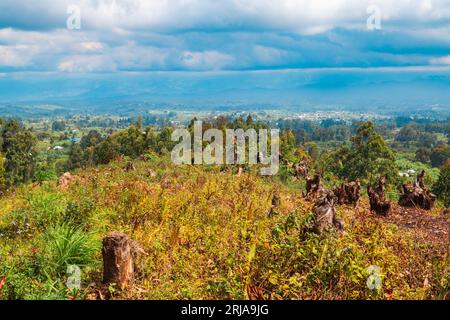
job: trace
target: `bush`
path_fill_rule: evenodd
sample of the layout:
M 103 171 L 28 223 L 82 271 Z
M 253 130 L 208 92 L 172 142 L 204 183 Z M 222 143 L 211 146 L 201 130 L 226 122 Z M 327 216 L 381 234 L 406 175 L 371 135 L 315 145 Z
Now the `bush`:
M 26 212 L 29 218 L 29 222 L 31 226 L 40 230 L 44 230 L 50 225 L 54 225 L 59 223 L 61 216 L 64 211 L 65 204 L 65 200 L 60 194 L 56 193 L 49 193 L 45 192 L 35 193 L 27 197 L 28 202 L 30 207 Z
M 82 227 L 86 229 L 89 227 L 89 221 L 95 208 L 96 208 L 96 204 L 94 200 L 88 198 L 81 201 L 72 201 L 68 203 L 63 218 L 63 222 L 70 224 L 76 227 Z
M 38 170 L 35 175 L 35 179 L 37 182 L 52 181 L 56 181 L 58 177 L 57 176 L 55 172 L 48 170 Z

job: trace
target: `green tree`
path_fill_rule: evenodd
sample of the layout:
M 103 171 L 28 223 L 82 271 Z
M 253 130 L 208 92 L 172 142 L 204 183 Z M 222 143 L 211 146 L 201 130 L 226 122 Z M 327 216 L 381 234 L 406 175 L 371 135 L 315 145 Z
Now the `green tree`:
M 445 164 L 448 158 L 449 160 L 450 156 L 450 146 L 448 145 L 442 144 L 432 150 L 430 157 L 431 161 L 431 165 L 434 167 L 439 167 Z
M 296 146 L 296 139 L 294 133 L 289 128 L 288 130 L 284 130 L 281 132 L 280 139 L 280 151 L 283 158 L 284 159 L 294 162 L 296 160 L 297 160 L 294 154 Z
M 55 131 L 62 131 L 66 130 L 66 125 L 64 121 L 54 121 L 52 124 L 52 130 Z
M 6 182 L 8 186 L 17 185 L 21 183 L 27 183 L 33 178 L 36 167 L 36 151 L 35 149 L 37 140 L 31 131 L 24 128 L 20 123 L 15 120 L 10 120 L 5 125 L 2 132 L 3 143 L 2 147 L 5 155 L 5 162 L 4 166 Z
M 94 160 L 95 164 L 106 164 L 110 162 L 115 159 L 118 155 L 118 145 L 111 136 L 106 139 L 106 140 L 99 144 L 95 147 L 94 156 Z
M 411 142 L 416 141 L 419 137 L 419 132 L 414 124 L 408 124 L 401 128 L 401 129 L 395 138 L 395 140 L 408 143 Z
M 4 168 L 5 161 L 4 157 L 2 153 L 0 153 L 0 193 L 3 193 L 7 188 L 7 183 L 5 175 L 5 166 Z
M 349 151 L 348 155 L 343 163 L 344 165 L 343 172 L 347 179 L 352 180 L 360 179 L 362 182 L 366 183 L 375 181 L 378 177 L 383 175 L 388 176 L 398 176 L 398 169 L 395 163 L 395 157 L 393 153 L 386 144 L 383 138 L 375 130 L 373 123 L 371 121 L 364 123 L 357 129 L 356 135 L 351 140 L 352 144 Z
M 102 137 L 100 133 L 96 130 L 91 130 L 87 135 L 83 136 L 80 142 L 80 144 L 81 148 L 86 149 L 90 147 L 94 147 L 99 143 L 102 141 Z
M 305 149 L 312 160 L 317 160 L 319 157 L 319 149 L 316 143 L 314 142 L 307 142 L 309 143 L 305 143 Z
M 416 160 L 425 164 L 428 164 L 430 161 L 431 149 L 424 147 L 420 147 L 422 148 L 418 148 L 416 152 L 415 157 Z
M 248 115 L 246 121 L 246 127 L 252 127 L 254 123 L 254 121 L 251 115 Z
M 436 135 L 431 133 L 425 132 L 421 132 L 418 139 L 418 145 L 424 147 L 433 147 L 437 145 L 438 143 L 438 139 Z
M 79 144 L 72 144 L 69 151 L 69 157 L 66 163 L 65 167 L 65 171 L 71 171 L 81 167 L 85 166 L 85 158 L 84 151 Z
M 433 187 L 433 192 L 444 202 L 445 206 L 450 207 L 450 159 L 447 159 L 446 163 L 442 167 L 440 171 L 440 175 L 438 180 Z
M 318 168 L 325 172 L 330 172 L 342 179 L 347 179 L 346 170 L 346 163 L 350 155 L 350 149 L 346 146 L 342 146 L 339 150 L 324 152 L 321 156 L 318 163 Z
M 120 154 L 134 158 L 135 158 L 143 154 L 147 147 L 146 142 L 146 136 L 138 122 L 137 124 L 130 127 L 128 129 L 121 132 L 117 135 L 117 141 L 119 150 L 118 150 Z
M 174 147 L 176 143 L 172 141 L 171 137 L 173 131 L 170 127 L 166 127 L 158 134 L 157 139 L 157 150 L 158 152 L 163 154 L 170 151 Z

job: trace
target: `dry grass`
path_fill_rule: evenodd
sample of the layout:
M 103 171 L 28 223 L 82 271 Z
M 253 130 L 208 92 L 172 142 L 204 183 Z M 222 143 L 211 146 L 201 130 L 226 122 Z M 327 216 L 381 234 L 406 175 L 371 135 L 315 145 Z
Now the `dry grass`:
M 308 221 L 312 204 L 303 200 L 300 189 L 290 188 L 270 179 L 248 174 L 238 177 L 229 172 L 222 172 L 217 168 L 175 167 L 163 161 L 135 163 L 136 170 L 125 172 L 125 163 L 114 163 L 105 167 L 82 170 L 74 173 L 80 177 L 65 191 L 50 184 L 25 188 L 0 200 L 0 230 L 9 230 L 13 213 L 22 210 L 28 219 L 29 228 L 23 233 L 0 237 L 0 276 L 7 276 L 7 283 L 0 291 L 0 298 L 39 298 L 47 288 L 47 279 L 31 272 L 29 266 L 25 271 L 13 270 L 18 261 L 27 264 L 37 263 L 29 252 L 34 245 L 39 250 L 37 239 L 48 231 L 35 224 L 36 208 L 24 199 L 30 192 L 38 196 L 53 195 L 62 203 L 93 201 L 96 207 L 86 215 L 88 221 L 82 226 L 99 240 L 112 230 L 125 232 L 142 246 L 147 254 L 140 259 L 135 288 L 115 294 L 115 298 L 150 299 L 249 299 L 257 292 L 260 297 L 276 299 L 443 299 L 449 293 L 449 234 L 431 237 L 427 222 L 437 224 L 442 232 L 448 231 L 449 221 L 444 219 L 433 221 L 438 213 L 421 213 L 420 217 L 424 222 L 412 228 L 406 227 L 401 219 L 376 217 L 368 212 L 367 200 L 363 199 L 358 208 L 340 207 L 337 212 L 345 221 L 345 233 L 320 236 L 304 233 L 304 226 Z M 93 292 L 88 285 L 101 279 L 101 270 L 98 264 L 84 270 L 83 289 L 76 297 L 83 298 Z M 371 264 L 381 267 L 382 286 L 380 290 L 369 290 L 366 285 L 367 277 L 366 270 Z M 281 204 L 270 214 L 272 194 L 280 193 Z M 37 284 L 27 291 L 18 287 L 26 285 L 27 281 L 33 281 Z M 57 291 L 63 297 L 71 294 L 61 285 Z M 63 283 L 65 279 L 55 278 L 55 282 Z M 100 262 L 101 256 L 98 251 L 95 258 Z M 8 282 L 16 276 L 20 281 Z M 64 209 L 59 215 L 64 219 Z

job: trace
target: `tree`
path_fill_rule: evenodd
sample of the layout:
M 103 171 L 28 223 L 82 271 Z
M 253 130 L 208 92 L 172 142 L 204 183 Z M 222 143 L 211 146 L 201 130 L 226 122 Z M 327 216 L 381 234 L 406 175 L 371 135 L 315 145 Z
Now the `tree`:
M 349 180 L 354 180 L 359 179 L 365 183 L 373 182 L 381 176 L 398 176 L 398 169 L 395 163 L 395 156 L 386 144 L 384 140 L 375 130 L 373 123 L 371 121 L 364 123 L 357 129 L 356 135 L 351 140 L 352 144 L 346 158 L 343 162 L 344 167 L 343 172 L 344 176 Z
M 95 164 L 107 164 L 113 160 L 118 156 L 118 147 L 115 141 L 110 137 L 109 136 L 106 140 L 99 144 L 95 147 L 94 156 L 94 160 Z
M 86 149 L 90 147 L 94 147 L 99 143 L 102 141 L 102 137 L 100 133 L 96 130 L 91 130 L 87 135 L 83 136 L 80 142 L 80 144 L 81 148 Z
M 432 133 L 425 132 L 421 132 L 418 138 L 418 145 L 424 147 L 433 147 L 437 145 L 438 143 L 438 139 L 436 135 Z
M 174 147 L 176 143 L 173 142 L 171 138 L 173 130 L 170 127 L 166 127 L 158 134 L 157 138 L 158 142 L 157 143 L 157 151 L 162 154 L 163 154 L 169 151 Z
M 433 192 L 444 202 L 445 206 L 450 207 L 450 159 L 447 159 L 446 163 L 442 167 L 440 171 L 440 175 L 438 180 L 433 187 Z
M 6 124 L 2 132 L 3 143 L 2 147 L 5 154 L 5 162 L 4 166 L 6 182 L 8 186 L 13 186 L 22 183 L 26 183 L 33 178 L 36 166 L 36 151 L 35 149 L 37 140 L 33 133 L 23 127 L 20 123 L 15 120 L 9 120 Z
M 428 164 L 430 161 L 431 149 L 423 147 L 419 148 L 418 148 L 416 152 L 415 157 L 416 160 L 425 164 Z
M 75 169 L 83 167 L 85 164 L 85 160 L 84 151 L 79 144 L 72 144 L 69 151 L 69 157 L 67 163 L 66 161 L 65 170 L 67 171 L 71 171 Z
M 288 160 L 293 162 L 296 160 L 294 154 L 294 153 L 296 146 L 296 139 L 294 133 L 289 128 L 288 130 L 284 130 L 281 132 L 280 139 L 280 149 L 283 159 Z
M 52 124 L 52 130 L 55 131 L 62 131 L 66 130 L 66 125 L 64 121 L 54 121 Z
M 143 132 L 139 124 L 137 124 L 130 127 L 126 130 L 120 132 L 117 137 L 118 150 L 120 154 L 134 158 L 135 158 L 143 154 L 146 149 L 146 136 Z
M 246 127 L 252 127 L 252 126 L 254 123 L 254 121 L 251 115 L 248 115 L 246 121 Z
M 310 158 L 315 161 L 316 160 L 319 158 L 319 149 L 316 143 L 314 142 L 307 142 L 309 143 L 305 143 L 304 147 Z
M 346 162 L 350 155 L 350 150 L 347 146 L 343 146 L 338 150 L 329 152 L 325 152 L 321 155 L 318 167 L 323 171 L 330 172 L 342 179 L 346 179 L 347 178 L 345 170 Z
M 245 127 L 245 122 L 243 118 L 241 117 L 237 117 L 239 118 L 236 118 L 233 122 L 231 126 L 232 129 L 244 129 Z
M 430 156 L 431 161 L 431 165 L 434 167 L 439 167 L 445 164 L 448 158 L 449 160 L 450 156 L 450 146 L 448 145 L 443 144 L 433 149 Z
M 419 136 L 419 132 L 414 124 L 409 124 L 402 127 L 402 128 L 397 135 L 395 139 L 395 140 L 403 142 L 412 142 L 417 140 Z
M 7 188 L 7 183 L 5 175 L 5 170 L 4 166 L 5 160 L 3 154 L 0 153 L 0 193 L 3 193 Z

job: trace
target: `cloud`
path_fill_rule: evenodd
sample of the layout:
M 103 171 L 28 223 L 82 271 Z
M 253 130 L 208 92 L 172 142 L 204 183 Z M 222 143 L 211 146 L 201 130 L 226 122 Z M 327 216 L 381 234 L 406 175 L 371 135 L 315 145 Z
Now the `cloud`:
M 23 67 L 27 66 L 31 64 L 33 54 L 37 49 L 36 47 L 28 45 L 16 45 L 12 46 L 0 46 L 0 67 Z
M 231 65 L 234 59 L 231 55 L 226 54 L 216 51 L 192 52 L 188 51 L 183 53 L 181 57 L 181 64 L 186 67 L 190 69 L 199 70 L 219 70 Z
M 48 0 L 35 1 L 31 0 L 3 0 L 0 4 L 0 26 L 38 30 L 64 27 L 68 16 L 67 7 L 76 3 L 81 8 L 83 28 L 102 29 L 120 28 L 124 30 L 149 29 L 157 31 L 194 30 L 202 29 L 223 30 L 254 30 L 255 28 L 269 30 L 282 30 L 309 34 L 323 32 L 332 28 L 357 26 L 364 29 L 367 16 L 366 10 L 369 5 L 375 4 L 380 7 L 383 19 L 387 22 L 392 21 L 398 22 L 415 21 L 430 23 L 450 19 L 450 3 L 445 0 L 329 0 L 229 0 L 225 1 L 209 0 L 81 0 L 62 0 L 58 1 Z
M 103 49 L 104 47 L 104 45 L 100 42 L 93 41 L 89 41 L 87 42 L 83 42 L 81 43 L 81 47 L 87 51 L 99 51 Z
M 450 1 L 442 0 L 277 0 L 230 0 L 226 1 L 208 0 L 59 0 L 23 1 L 1 0 L 0 5 L 0 72 L 10 71 L 112 72 L 119 71 L 252 70 L 290 68 L 386 67 L 442 64 L 437 57 L 446 56 L 450 50 Z M 380 7 L 382 18 L 382 31 L 371 32 L 366 29 L 367 8 L 371 3 Z M 66 30 L 67 7 L 76 3 L 81 9 L 81 30 Z
M 432 59 L 430 62 L 431 64 L 436 65 L 450 65 L 450 55 L 442 57 Z
M 284 59 L 288 58 L 290 54 L 288 51 L 281 49 L 268 46 L 259 45 L 255 45 L 253 49 L 254 56 L 256 60 L 263 64 L 268 65 L 269 65 L 277 64 Z
M 90 73 L 88 72 L 112 72 L 117 71 L 117 67 L 115 63 L 110 58 L 100 55 L 91 55 L 85 56 L 79 55 L 76 55 L 65 58 L 59 62 L 58 67 L 58 71 L 65 72 Z

